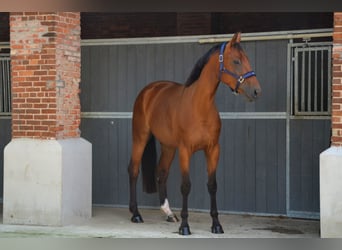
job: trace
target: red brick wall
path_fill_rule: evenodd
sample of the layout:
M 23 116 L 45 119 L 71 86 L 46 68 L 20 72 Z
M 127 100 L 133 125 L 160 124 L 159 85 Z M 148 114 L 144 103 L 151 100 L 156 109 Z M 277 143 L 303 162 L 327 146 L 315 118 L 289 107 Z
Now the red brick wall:
M 335 12 L 334 15 L 334 20 L 333 43 L 333 74 L 332 97 L 332 137 L 331 139 L 332 145 L 338 146 L 342 146 L 342 12 Z
M 212 22 L 211 24 L 212 15 L 209 13 L 177 13 L 177 35 L 194 35 L 207 34 L 211 34 L 212 30 Z
M 10 13 L 10 37 L 12 76 L 12 138 L 23 137 L 46 139 L 57 139 L 79 137 L 80 111 L 79 91 L 80 73 L 80 13 L 54 13 L 27 12 L 23 13 Z

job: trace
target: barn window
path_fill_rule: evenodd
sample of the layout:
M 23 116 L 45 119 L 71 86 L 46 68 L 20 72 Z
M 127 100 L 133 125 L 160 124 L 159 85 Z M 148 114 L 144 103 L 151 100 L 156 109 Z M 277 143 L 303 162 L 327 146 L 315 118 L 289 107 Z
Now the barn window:
M 11 90 L 10 65 L 10 59 L 9 54 L 0 54 L 0 114 L 8 113 L 11 112 Z
M 292 52 L 293 66 L 292 72 L 293 88 L 293 115 L 330 115 L 331 111 L 331 53 L 332 45 L 327 43 L 311 44 L 306 43 L 299 47 L 294 47 Z

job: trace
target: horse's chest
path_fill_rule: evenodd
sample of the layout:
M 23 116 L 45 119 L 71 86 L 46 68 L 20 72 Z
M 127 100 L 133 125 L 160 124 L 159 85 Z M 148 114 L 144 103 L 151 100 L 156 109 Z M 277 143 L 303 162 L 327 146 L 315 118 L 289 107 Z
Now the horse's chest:
M 220 131 L 220 124 L 212 124 L 204 123 L 202 124 L 196 124 L 192 126 L 191 127 L 187 132 L 187 134 L 186 139 L 188 144 L 191 144 L 194 148 L 199 149 L 206 147 L 208 145 L 212 144 L 216 144 L 218 140 Z

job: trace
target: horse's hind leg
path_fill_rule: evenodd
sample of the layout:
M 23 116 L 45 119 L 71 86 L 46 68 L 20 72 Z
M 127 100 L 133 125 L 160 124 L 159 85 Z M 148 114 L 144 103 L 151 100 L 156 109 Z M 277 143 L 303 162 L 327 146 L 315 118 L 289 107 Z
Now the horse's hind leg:
M 175 154 L 176 149 L 162 145 L 161 150 L 161 155 L 159 163 L 157 169 L 157 178 L 159 189 L 159 194 L 161 209 L 166 215 L 167 217 L 167 221 L 172 222 L 177 222 L 178 218 L 174 215 L 169 206 L 169 203 L 167 197 L 167 180 L 169 172 L 170 167 Z
M 141 133 L 133 132 L 133 142 L 131 158 L 128 168 L 130 188 L 130 192 L 129 209 L 132 214 L 132 216 L 131 221 L 137 223 L 143 222 L 143 220 L 138 210 L 137 203 L 136 188 L 137 180 L 139 173 L 139 169 L 143 152 L 147 142 L 150 135 L 150 133 L 145 131 L 145 132 Z
M 131 159 L 129 165 L 128 169 L 129 173 L 130 193 L 129 209 L 132 214 L 131 221 L 135 223 L 139 223 L 144 221 L 143 220 L 138 210 L 137 204 L 136 191 L 136 186 L 137 178 L 139 171 L 140 170 L 135 170 L 138 168 L 136 163 Z M 135 172 L 138 171 L 137 173 Z
M 218 162 L 219 156 L 219 146 L 217 143 L 215 146 L 209 147 L 205 150 L 206 157 L 207 159 L 207 163 L 208 181 L 207 185 L 210 196 L 211 203 L 210 206 L 210 214 L 212 218 L 212 225 L 211 229 L 212 233 L 221 234 L 219 233 L 224 233 L 224 232 L 218 218 L 217 204 L 216 199 L 217 186 L 216 177 L 216 170 Z

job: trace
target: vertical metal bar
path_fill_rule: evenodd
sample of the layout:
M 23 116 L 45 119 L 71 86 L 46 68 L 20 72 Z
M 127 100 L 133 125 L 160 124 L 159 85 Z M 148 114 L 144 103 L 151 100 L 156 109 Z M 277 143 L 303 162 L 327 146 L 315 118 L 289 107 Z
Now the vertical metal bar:
M 323 105 L 324 99 L 324 90 L 323 92 L 324 86 L 324 59 L 323 61 L 324 55 L 324 51 L 322 48 L 321 53 L 321 70 L 320 68 L 321 74 L 321 94 L 320 98 L 321 100 L 320 111 L 323 112 L 324 110 L 324 103 Z
M 0 95 L 0 112 L 4 112 L 3 101 L 5 97 L 4 92 L 4 76 L 3 63 L 3 59 L 4 58 L 0 57 L 0 67 L 1 65 L 0 72 L 0 77 L 1 75 L 0 82 L 0 92 L 1 90 Z
M 298 59 L 298 49 L 296 48 L 294 48 L 295 53 L 294 58 L 294 71 L 295 69 L 294 76 L 294 91 L 293 91 L 295 100 L 294 98 L 295 104 L 294 102 L 295 107 L 294 108 L 295 114 L 297 114 L 299 110 L 299 97 L 298 93 L 299 87 L 299 80 L 298 71 L 299 66 Z M 291 49 L 292 51 L 292 48 Z
M 305 51 L 302 51 L 302 64 L 301 81 L 301 110 L 299 111 L 304 112 L 305 112 Z
M 5 108 L 5 112 L 9 112 L 8 107 L 9 109 L 8 104 L 8 97 L 10 93 L 8 86 L 8 80 L 9 82 L 8 76 L 8 72 L 9 70 L 8 65 L 8 61 L 7 59 L 3 62 L 5 62 L 5 72 L 3 73 L 6 73 L 5 78 L 5 86 L 6 90 L 5 97 L 5 105 L 4 103 Z
M 6 112 L 11 112 L 11 92 L 12 94 L 11 87 L 11 73 L 10 75 L 11 69 L 10 60 L 8 57 L 7 62 L 7 79 L 8 93 L 7 97 L 8 101 L 8 111 Z
M 293 40 L 290 38 L 287 50 L 287 98 L 286 103 L 287 101 L 286 124 L 286 150 L 285 154 L 286 154 L 285 158 L 286 176 L 286 215 L 289 215 L 290 211 L 290 119 L 292 107 L 292 98 L 294 97 L 297 104 L 296 98 L 296 94 L 294 95 L 292 94 L 297 92 L 297 88 L 293 84 L 293 65 L 295 65 L 295 70 L 298 74 L 297 60 L 298 62 L 297 52 L 295 48 L 293 48 Z M 293 61 L 293 51 L 295 51 L 295 61 Z M 297 110 L 296 106 L 295 108 L 296 112 Z M 297 81 L 295 78 L 295 83 Z
M 7 62 L 5 57 L 2 64 L 3 83 L 3 89 L 2 87 L 3 93 L 3 112 L 8 112 L 7 101 L 8 94 L 7 83 Z
M 332 72 L 332 66 L 331 49 L 332 49 L 330 45 L 328 48 L 328 78 L 327 82 L 328 86 L 327 101 L 327 108 L 328 114 L 331 114 L 331 89 L 332 81 L 331 76 Z
M 314 69 L 315 73 L 314 80 L 314 111 L 316 112 L 318 111 L 317 96 L 318 86 L 316 85 L 318 85 L 317 81 L 318 76 L 317 61 L 318 60 L 317 53 L 317 48 L 315 51 L 315 60 L 314 58 L 315 64 Z
M 310 112 L 312 111 L 311 108 L 311 49 L 309 49 L 308 52 L 308 77 L 307 81 L 308 85 L 307 90 L 308 95 L 307 100 L 307 110 L 304 111 Z

